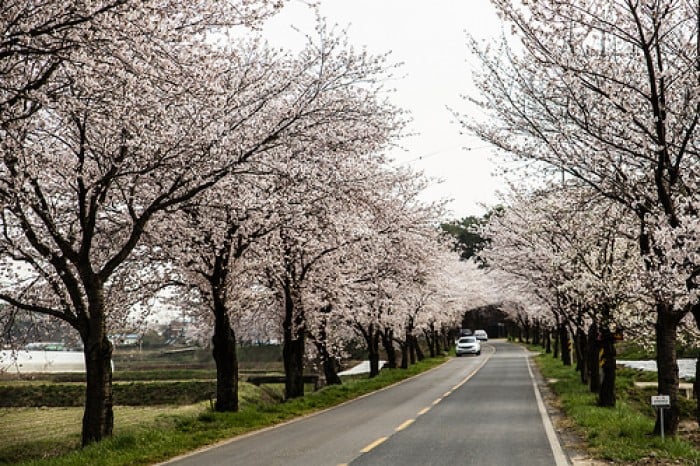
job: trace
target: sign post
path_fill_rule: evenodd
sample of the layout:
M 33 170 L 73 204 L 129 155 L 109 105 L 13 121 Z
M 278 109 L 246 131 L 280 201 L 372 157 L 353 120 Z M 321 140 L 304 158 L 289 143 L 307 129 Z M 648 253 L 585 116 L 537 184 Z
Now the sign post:
M 660 429 L 662 441 L 664 438 L 664 409 L 670 407 L 670 395 L 658 395 L 651 397 L 651 403 L 652 407 L 658 408 L 660 412 Z

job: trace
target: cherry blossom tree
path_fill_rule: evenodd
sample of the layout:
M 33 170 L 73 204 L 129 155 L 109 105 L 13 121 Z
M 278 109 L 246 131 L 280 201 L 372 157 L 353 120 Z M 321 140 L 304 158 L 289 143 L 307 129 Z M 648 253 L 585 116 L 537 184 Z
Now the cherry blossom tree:
M 326 186 L 318 191 L 309 190 L 310 183 L 294 196 L 290 197 L 283 223 L 274 235 L 267 236 L 270 242 L 263 250 L 267 260 L 266 273 L 271 279 L 271 286 L 276 290 L 283 315 L 284 346 L 283 351 L 286 379 L 286 396 L 290 398 L 303 395 L 303 362 L 307 335 L 315 330 L 308 325 L 309 315 L 316 311 L 324 312 L 323 297 L 313 292 L 315 282 L 330 283 L 328 276 L 347 266 L 348 260 L 356 265 L 360 254 L 367 254 L 373 238 L 368 222 L 371 213 L 368 209 L 377 208 L 376 204 L 362 205 L 369 198 L 361 194 L 370 195 L 383 181 L 375 171 L 374 176 L 368 176 L 370 166 L 365 165 L 362 171 L 352 170 L 353 178 L 344 178 L 336 176 L 343 171 L 337 171 L 335 180 L 324 177 L 317 179 Z M 310 198 L 312 202 L 297 203 L 296 199 Z M 334 185 L 341 190 L 335 191 L 327 189 Z M 384 214 L 383 209 L 374 214 Z M 348 254 L 349 247 L 355 254 Z
M 361 185 L 369 189 L 359 166 L 383 161 L 373 152 L 399 133 L 402 124 L 398 110 L 384 102 L 379 83 L 391 68 L 381 58 L 352 53 L 340 36 L 328 34 L 321 25 L 319 39 L 310 42 L 297 62 L 291 62 L 296 80 L 283 82 L 290 90 L 283 94 L 287 102 L 302 102 L 307 123 L 298 127 L 265 156 L 249 162 L 185 208 L 180 215 L 185 225 L 177 229 L 186 233 L 184 242 L 180 237 L 169 247 L 173 262 L 181 262 L 185 289 L 197 289 L 201 304 L 213 313 L 213 351 L 217 366 L 217 411 L 237 411 L 237 365 L 235 331 L 231 324 L 231 310 L 237 308 L 233 301 L 240 299 L 239 280 L 232 275 L 239 261 L 249 261 L 243 266 L 248 270 L 268 268 L 267 277 L 278 276 L 280 261 L 271 265 L 270 260 L 298 260 L 303 263 L 298 272 L 291 263 L 286 264 L 284 278 L 276 281 L 283 296 L 296 294 L 286 302 L 288 315 L 299 314 L 298 329 L 285 319 L 285 360 L 289 382 L 286 397 L 303 395 L 302 369 L 306 331 L 302 324 L 305 313 L 298 302 L 303 285 L 294 283 L 308 281 L 309 270 L 326 255 L 336 252 L 341 245 L 359 239 L 345 233 L 352 229 L 352 209 L 344 215 L 339 214 L 354 203 Z M 286 247 L 287 254 L 280 257 L 269 252 Z M 297 242 L 306 256 L 297 256 Z M 243 257 L 252 246 L 253 257 Z M 298 339 L 301 350 L 291 344 Z
M 96 16 L 80 28 L 84 42 L 68 50 L 42 86 L 21 85 L 25 66 L 12 67 L 17 74 L 6 73 L 2 79 L 23 98 L 12 101 L 19 106 L 27 92 L 36 108 L 19 118 L 3 118 L 0 179 L 3 214 L 2 253 L 6 265 L 0 298 L 15 309 L 47 315 L 65 321 L 79 332 L 84 345 L 87 373 L 86 403 L 83 421 L 83 445 L 99 440 L 112 433 L 111 346 L 107 338 L 107 321 L 128 312 L 115 287 L 128 264 L 142 250 L 138 247 L 149 225 L 158 214 L 175 208 L 206 190 L 257 153 L 272 149 L 282 133 L 299 130 L 309 98 L 298 98 L 295 106 L 284 105 L 283 93 L 294 69 L 284 67 L 287 79 L 268 79 L 269 66 L 254 66 L 254 55 L 212 48 L 206 34 L 212 25 L 230 25 L 254 21 L 258 13 L 245 17 L 256 4 L 214 4 L 178 9 L 167 1 L 112 11 L 109 16 Z M 260 121 L 258 115 L 270 106 L 276 108 L 275 117 Z M 21 281 L 16 278 L 18 268 L 25 274 Z M 233 135 L 245 134 L 246 138 L 236 140 Z M 45 14 L 40 8 L 29 13 Z
M 517 52 L 501 46 L 500 55 L 474 47 L 484 66 L 480 84 L 484 99 L 474 99 L 495 117 L 492 123 L 465 122 L 466 126 L 487 140 L 521 158 L 542 161 L 586 183 L 605 196 L 625 207 L 636 217 L 638 251 L 645 264 L 656 313 L 656 334 L 659 392 L 670 395 L 673 404 L 665 418 L 666 432 L 676 433 L 678 425 L 678 374 L 675 350 L 678 323 L 689 312 L 697 313 L 698 264 L 692 251 L 697 239 L 698 122 L 699 116 L 698 7 L 694 2 L 671 0 L 649 2 L 617 1 L 544 1 L 515 3 L 504 0 L 492 1 L 523 45 Z M 660 432 L 658 419 L 654 432 Z
M 416 346 L 415 324 L 410 317 L 423 308 L 419 305 L 410 310 L 406 304 L 406 295 L 427 284 L 431 261 L 440 251 L 446 250 L 447 246 L 440 241 L 440 234 L 436 226 L 441 214 L 441 206 L 421 203 L 417 197 L 424 183 L 409 172 L 398 179 L 399 183 L 392 190 L 395 196 L 387 198 L 378 214 L 373 216 L 368 224 L 373 230 L 371 243 L 363 246 L 363 252 L 357 255 L 361 271 L 347 287 L 351 295 L 349 323 L 365 341 L 369 353 L 370 377 L 377 375 L 379 371 L 379 343 L 383 340 L 390 355 L 393 350 L 393 341 L 399 342 L 404 356 L 402 366 L 405 365 L 407 350 L 420 351 Z
M 0 121 L 6 123 L 28 116 L 42 107 L 44 96 L 51 94 L 70 84 L 70 79 L 58 71 L 73 63 L 81 63 L 84 58 L 81 53 L 94 47 L 109 47 L 118 36 L 139 42 L 157 40 L 177 41 L 188 34 L 211 33 L 213 25 L 218 28 L 244 25 L 252 28 L 282 7 L 283 1 L 253 0 L 239 0 L 232 2 L 183 3 L 170 0 L 39 0 L 16 1 L 10 0 L 0 5 L 0 114 Z
M 492 218 L 484 233 L 492 242 L 483 252 L 483 256 L 491 267 L 504 270 L 529 284 L 543 301 L 550 303 L 555 319 L 559 324 L 562 352 L 568 364 L 568 338 L 573 334 L 577 358 L 577 369 L 581 371 L 582 382 L 586 383 L 591 375 L 591 389 L 598 392 L 600 406 L 613 406 L 615 402 L 615 361 L 614 332 L 633 326 L 626 313 L 631 309 L 638 310 L 637 303 L 646 296 L 639 281 L 643 275 L 642 263 L 635 251 L 634 234 L 630 239 L 630 216 L 617 205 L 587 189 L 583 189 L 571 181 L 564 186 L 519 197 L 517 202 Z M 599 343 L 604 359 L 602 384 L 597 384 L 598 356 Z

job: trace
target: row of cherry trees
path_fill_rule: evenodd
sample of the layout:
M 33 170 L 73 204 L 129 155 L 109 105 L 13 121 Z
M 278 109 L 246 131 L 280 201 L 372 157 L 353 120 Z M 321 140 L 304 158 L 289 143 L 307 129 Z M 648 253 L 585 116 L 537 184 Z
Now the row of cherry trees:
M 582 383 L 589 384 L 591 391 L 598 394 L 598 405 L 615 406 L 616 336 L 635 342 L 649 349 L 654 349 L 655 323 L 650 279 L 637 252 L 634 217 L 590 188 L 572 179 L 563 184 L 552 184 L 529 193 L 512 195 L 507 207 L 493 214 L 481 233 L 488 239 L 488 244 L 480 254 L 500 283 L 509 299 L 520 304 L 512 308 L 510 317 L 524 333 L 526 340 L 546 346 L 551 352 L 553 335 L 555 358 L 560 351 L 564 364 L 572 364 L 572 355 L 576 356 L 576 368 L 580 373 Z M 678 336 L 683 343 L 693 345 L 700 335 L 689 315 L 680 325 Z
M 296 54 L 270 49 L 250 31 L 280 7 L 281 1 L 196 2 L 109 0 L 3 2 L 0 18 L 0 197 L 2 216 L 0 241 L 2 321 L 11 325 L 21 315 L 43 316 L 73 328 L 83 342 L 87 372 L 86 402 L 83 420 L 83 446 L 112 434 L 113 422 L 111 347 L 107 333 L 135 315 L 144 319 L 150 301 L 162 291 L 210 325 L 201 331 L 212 338 L 217 370 L 217 410 L 237 410 L 236 330 L 278 333 L 283 337 L 287 398 L 303 395 L 304 355 L 310 346 L 320 356 L 329 381 L 337 382 L 337 360 L 346 342 L 358 333 L 367 341 L 374 375 L 377 371 L 379 340 L 390 354 L 396 343 L 407 362 L 416 351 L 416 335 L 423 331 L 442 332 L 456 321 L 462 295 L 456 273 L 444 274 L 445 267 L 458 267 L 457 258 L 446 250 L 436 227 L 440 208 L 417 201 L 424 182 L 418 174 L 390 167 L 379 154 L 400 136 L 406 123 L 403 113 L 389 103 L 383 85 L 394 68 L 384 58 L 354 50 L 321 22 L 304 50 Z
M 665 418 L 666 432 L 676 432 L 679 423 L 676 348 L 679 324 L 690 314 L 700 323 L 698 291 L 700 269 L 698 211 L 700 206 L 698 125 L 700 118 L 700 10 L 695 0 L 658 0 L 647 2 L 616 0 L 511 2 L 507 0 L 492 1 L 519 41 L 517 48 L 504 44 L 498 50 L 473 47 L 483 66 L 480 81 L 483 98 L 477 100 L 493 117 L 492 122 L 464 121 L 467 127 L 504 150 L 545 170 L 552 167 L 591 190 L 589 197 L 602 199 L 595 206 L 602 214 L 588 218 L 582 226 L 603 236 L 610 218 L 621 218 L 623 234 L 636 246 L 627 253 L 642 265 L 628 274 L 628 283 L 640 283 L 648 305 L 630 311 L 632 321 L 653 320 L 660 392 L 671 396 L 672 408 Z M 622 307 L 616 304 L 618 291 L 624 295 L 629 291 L 616 289 L 599 296 L 604 315 L 614 316 Z M 605 280 L 606 286 L 616 287 L 620 279 Z

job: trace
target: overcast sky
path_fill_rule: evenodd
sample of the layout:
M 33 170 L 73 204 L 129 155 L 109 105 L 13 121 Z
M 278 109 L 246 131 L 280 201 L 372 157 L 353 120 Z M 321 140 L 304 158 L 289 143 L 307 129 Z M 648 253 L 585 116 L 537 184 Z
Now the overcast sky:
M 501 34 L 501 27 L 489 0 L 433 0 L 429 2 L 418 0 L 320 0 L 320 10 L 327 22 L 347 29 L 350 42 L 358 47 L 365 46 L 369 52 L 380 54 L 391 51 L 391 61 L 403 63 L 400 73 L 403 77 L 394 84 L 397 90 L 392 100 L 398 105 L 410 111 L 413 119 L 411 131 L 419 134 L 401 141 L 406 151 L 395 151 L 390 154 L 398 164 L 410 164 L 431 177 L 443 179 L 442 183 L 433 183 L 425 194 L 427 200 L 446 198 L 453 200 L 448 204 L 454 218 L 483 214 L 487 210 L 481 204 L 492 206 L 497 202 L 496 192 L 503 185 L 493 174 L 495 165 L 490 161 L 493 151 L 488 145 L 476 138 L 460 134 L 460 127 L 455 124 L 447 107 L 463 110 L 469 109 L 460 96 L 475 93 L 470 81 L 471 69 L 466 44 L 466 32 L 484 40 L 494 40 Z M 299 48 L 304 40 L 291 26 L 312 34 L 314 23 L 313 13 L 299 0 L 291 0 L 281 13 L 269 21 L 264 32 L 272 43 Z

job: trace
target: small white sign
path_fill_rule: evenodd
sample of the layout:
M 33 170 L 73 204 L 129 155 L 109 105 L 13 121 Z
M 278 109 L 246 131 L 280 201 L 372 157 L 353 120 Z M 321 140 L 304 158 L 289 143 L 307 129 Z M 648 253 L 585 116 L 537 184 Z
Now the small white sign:
M 651 399 L 651 405 L 654 407 L 670 407 L 670 396 L 668 395 L 660 395 L 656 396 L 652 396 Z

